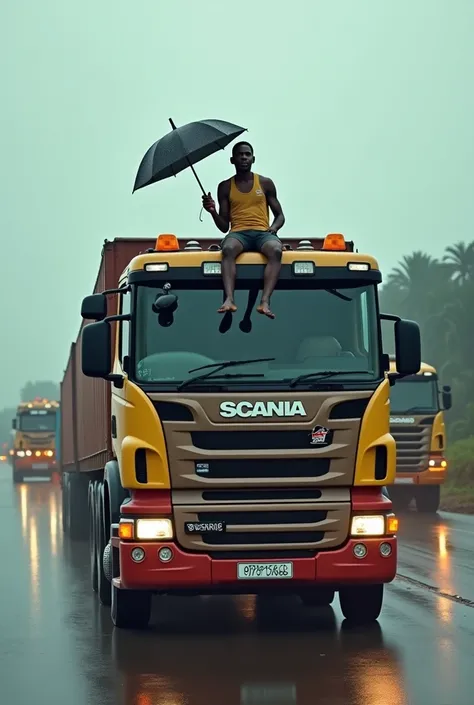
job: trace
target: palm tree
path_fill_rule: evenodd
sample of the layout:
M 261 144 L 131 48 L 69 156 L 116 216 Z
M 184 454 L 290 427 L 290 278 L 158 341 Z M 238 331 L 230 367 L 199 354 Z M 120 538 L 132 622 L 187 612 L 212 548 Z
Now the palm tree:
M 459 242 L 446 248 L 445 253 L 444 260 L 447 264 L 451 272 L 454 281 L 461 283 L 465 282 L 472 278 L 474 274 L 474 241 L 466 245 L 464 242 Z

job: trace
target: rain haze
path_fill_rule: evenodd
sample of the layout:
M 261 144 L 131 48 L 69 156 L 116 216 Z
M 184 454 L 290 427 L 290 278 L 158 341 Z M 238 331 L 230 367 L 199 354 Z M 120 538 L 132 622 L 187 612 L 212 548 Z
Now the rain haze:
M 72 2 L 17 0 L 2 5 L 2 121 L 1 210 L 2 253 L 1 306 L 2 406 L 15 405 L 26 379 L 61 379 L 70 345 L 79 330 L 81 298 L 92 290 L 104 239 L 119 237 L 153 237 L 163 231 L 189 238 L 217 233 L 207 213 L 200 223 L 201 193 L 190 172 L 131 194 L 137 167 L 147 148 L 169 129 L 169 116 L 178 124 L 205 118 L 223 119 L 246 126 L 256 154 L 255 170 L 274 179 L 286 216 L 285 237 L 321 236 L 332 231 L 341 232 L 378 258 L 385 273 L 416 248 L 440 257 L 446 244 L 473 238 L 472 180 L 474 107 L 472 94 L 474 6 L 471 0 L 404 0 L 394 3 L 371 0 L 294 1 L 277 9 L 274 1 L 223 3 L 217 0 L 132 3 L 114 0 Z M 228 149 L 199 164 L 197 170 L 206 188 L 215 195 L 217 183 L 232 173 Z

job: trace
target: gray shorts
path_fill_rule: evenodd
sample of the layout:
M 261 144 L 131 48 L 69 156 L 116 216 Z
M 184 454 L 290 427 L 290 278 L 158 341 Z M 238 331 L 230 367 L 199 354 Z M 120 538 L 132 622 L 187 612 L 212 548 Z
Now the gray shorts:
M 226 241 L 230 239 L 236 239 L 243 245 L 244 251 L 261 251 L 262 246 L 267 242 L 272 240 L 281 243 L 280 237 L 268 231 L 252 230 L 243 230 L 245 231 L 229 232 L 221 243 L 221 247 L 223 247 Z

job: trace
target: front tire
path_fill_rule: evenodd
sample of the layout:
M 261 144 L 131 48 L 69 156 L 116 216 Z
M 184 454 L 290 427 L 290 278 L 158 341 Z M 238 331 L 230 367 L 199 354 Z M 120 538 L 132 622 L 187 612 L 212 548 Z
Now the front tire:
M 97 592 L 98 588 L 98 576 L 96 552 L 96 496 L 97 482 L 90 482 L 89 487 L 89 543 L 90 565 L 91 586 L 94 592 Z
M 310 607 L 322 607 L 331 605 L 335 596 L 335 591 L 328 588 L 313 588 L 300 594 L 300 597 L 304 605 Z
M 372 585 L 342 588 L 339 592 L 339 600 L 342 612 L 347 621 L 355 625 L 364 625 L 372 623 L 376 621 L 380 614 L 383 602 L 384 584 L 378 584 Z
M 113 624 L 118 628 L 127 629 L 145 629 L 148 625 L 151 617 L 152 597 L 152 593 L 145 591 L 140 591 L 119 589 L 114 585 L 112 585 L 112 595 L 111 616 Z
M 440 501 L 440 485 L 418 486 L 415 499 L 417 511 L 423 513 L 429 513 L 433 514 L 438 512 Z
M 101 603 L 106 606 L 111 606 L 111 583 L 108 581 L 104 571 L 104 554 L 105 548 L 108 542 L 108 537 L 105 530 L 106 524 L 104 496 L 104 483 L 100 482 L 97 487 L 95 508 L 96 510 L 95 528 L 95 547 L 97 571 L 97 590 L 99 597 Z

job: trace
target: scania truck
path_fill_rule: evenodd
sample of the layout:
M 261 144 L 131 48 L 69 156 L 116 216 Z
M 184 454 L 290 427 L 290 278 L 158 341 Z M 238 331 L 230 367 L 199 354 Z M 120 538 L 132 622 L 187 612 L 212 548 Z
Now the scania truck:
M 12 421 L 12 427 L 14 431 L 13 447 L 10 453 L 12 469 L 12 478 L 14 483 L 22 482 L 25 476 L 40 476 L 51 477 L 56 468 L 56 426 L 58 415 L 59 401 L 38 397 L 29 401 L 22 402 L 18 405 L 16 416 Z
M 452 395 L 450 386 L 446 385 L 440 389 L 438 375 L 435 367 L 423 362 L 418 373 L 414 375 L 406 376 L 391 388 L 390 401 L 391 414 L 390 419 L 391 434 L 396 440 L 397 457 L 395 485 L 390 488 L 389 493 L 397 507 L 406 509 L 414 498 L 418 512 L 437 513 L 440 502 L 440 489 L 446 478 L 448 463 L 446 456 L 446 433 L 444 413 L 452 407 Z M 396 374 L 396 361 L 392 358 L 390 362 L 390 372 Z
M 112 622 L 119 628 L 144 628 L 150 621 L 152 595 L 255 594 L 296 594 L 308 605 L 330 605 L 337 591 L 343 615 L 355 624 L 376 621 L 382 608 L 384 587 L 396 574 L 398 520 L 383 489 L 395 479 L 395 442 L 389 431 L 389 389 L 404 375 L 417 373 L 420 366 L 420 332 L 416 323 L 393 316 L 398 372 L 387 377 L 389 357 L 382 352 L 378 289 L 382 274 L 374 257 L 355 252 L 354 244 L 339 233 L 309 240 L 284 240 L 281 274 L 272 299 L 273 321 L 254 310 L 262 287 L 265 259 L 260 253 L 243 253 L 237 260 L 236 295 L 237 313 L 218 314 L 223 299 L 220 240 L 179 241 L 175 235 L 163 234 L 156 241 L 120 239 L 105 243 L 94 293 L 82 301 L 83 324 L 73 345 L 61 387 L 61 452 L 64 529 L 74 539 L 89 539 L 91 582 L 102 604 L 111 606 Z

